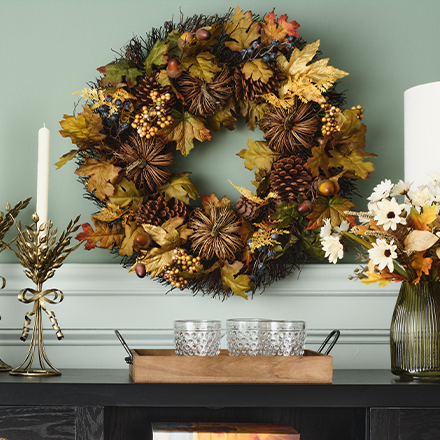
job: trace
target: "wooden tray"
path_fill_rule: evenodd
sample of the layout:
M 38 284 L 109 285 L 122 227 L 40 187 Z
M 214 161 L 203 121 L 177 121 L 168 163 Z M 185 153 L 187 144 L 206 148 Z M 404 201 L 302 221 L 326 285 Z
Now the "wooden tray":
M 229 356 L 228 350 L 221 350 L 219 357 L 201 357 L 177 356 L 172 349 L 165 350 L 159 349 L 132 349 L 133 364 L 129 365 L 129 372 L 134 382 L 141 383 L 291 383 L 332 383 L 333 367 L 333 360 L 331 356 L 305 349 L 304 356 L 278 357 L 267 357 Z

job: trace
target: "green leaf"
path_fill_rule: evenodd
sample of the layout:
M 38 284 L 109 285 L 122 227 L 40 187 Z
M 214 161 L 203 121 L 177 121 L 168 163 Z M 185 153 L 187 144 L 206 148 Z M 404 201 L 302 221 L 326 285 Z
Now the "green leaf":
M 169 44 L 165 42 L 158 40 L 154 45 L 144 63 L 146 76 L 150 76 L 152 71 L 153 65 L 157 66 L 161 66 L 167 64 L 168 60 L 167 54 L 168 52 L 168 48 Z
M 121 208 L 128 207 L 131 203 L 133 211 L 137 211 L 142 204 L 143 204 L 144 196 L 135 186 L 134 182 L 130 181 L 124 177 L 119 184 L 115 184 L 115 190 L 112 196 L 109 197 L 110 202 L 117 205 Z
M 104 78 L 102 79 L 101 84 L 104 87 L 108 85 L 116 86 L 123 81 L 123 77 L 125 77 L 126 82 L 129 87 L 134 87 L 137 83 L 137 77 L 144 74 L 144 72 L 136 68 L 135 64 L 131 62 L 125 60 L 121 60 L 101 67 L 97 69 L 99 72 L 105 74 Z
M 281 222 L 276 224 L 276 228 L 282 229 L 289 228 L 296 218 L 301 217 L 297 210 L 297 205 L 295 201 L 291 201 L 288 205 L 284 202 L 277 205 L 277 210 L 275 214 L 273 214 L 272 219 L 275 220 L 281 220 Z
M 303 230 L 300 236 L 300 242 L 302 247 L 309 256 L 318 260 L 320 260 L 323 258 L 324 254 L 321 243 L 319 230 L 315 229 L 313 230 L 309 230 L 305 229 L 307 230 Z
M 167 43 L 169 43 L 168 50 L 168 55 L 171 57 L 176 56 L 174 57 L 179 57 L 181 52 L 181 50 L 178 46 L 178 40 L 180 36 L 180 35 L 177 29 L 175 29 L 169 33 L 165 41 Z
M 184 71 L 188 71 L 190 75 L 201 78 L 209 83 L 216 73 L 221 71 L 221 68 L 216 65 L 213 61 L 216 56 L 208 52 L 203 52 L 193 57 L 187 57 L 181 60 L 180 66 L 180 70 Z

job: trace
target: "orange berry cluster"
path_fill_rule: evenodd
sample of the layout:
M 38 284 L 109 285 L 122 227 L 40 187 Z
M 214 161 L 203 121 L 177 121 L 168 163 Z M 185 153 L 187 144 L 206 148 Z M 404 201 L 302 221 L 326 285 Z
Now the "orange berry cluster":
M 194 273 L 196 270 L 195 266 L 201 259 L 199 256 L 195 257 L 188 255 L 187 251 L 178 247 L 173 250 L 174 254 L 172 263 L 168 265 L 163 265 L 163 270 L 160 275 L 163 279 L 169 281 L 172 286 L 178 288 L 182 291 L 187 285 L 189 280 L 185 280 L 183 276 L 180 275 L 180 272 L 184 271 L 190 273 Z
M 364 109 L 360 106 L 362 105 L 357 105 L 356 107 L 354 106 L 350 109 L 355 110 L 359 111 L 358 112 L 357 116 L 360 121 L 363 118 L 364 114 L 363 115 L 364 111 Z
M 340 113 L 340 109 L 333 106 L 330 102 L 328 97 L 326 97 L 326 103 L 321 104 L 321 109 L 323 109 L 325 113 L 321 120 L 324 123 L 321 129 L 323 136 L 328 135 L 333 132 L 340 131 L 340 128 L 336 121 L 335 116 L 338 113 Z
M 143 106 L 140 113 L 136 114 L 131 126 L 136 129 L 140 137 L 145 137 L 148 139 L 156 135 L 159 130 L 173 123 L 174 122 L 172 116 L 168 114 L 170 110 L 166 108 L 167 102 L 172 98 L 169 92 L 159 95 L 159 91 L 150 91 L 150 97 L 154 103 L 150 106 Z

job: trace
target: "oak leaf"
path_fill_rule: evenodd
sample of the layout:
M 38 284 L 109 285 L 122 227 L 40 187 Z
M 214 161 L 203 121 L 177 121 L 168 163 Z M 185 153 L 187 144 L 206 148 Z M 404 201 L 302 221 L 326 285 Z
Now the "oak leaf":
M 424 252 L 423 250 L 422 252 L 418 252 L 413 255 L 411 261 L 411 266 L 416 272 L 418 276 L 414 281 L 416 283 L 420 281 L 421 277 L 423 274 L 428 275 L 432 265 L 433 260 L 430 258 L 423 258 Z
M 246 80 L 258 81 L 259 80 L 264 83 L 267 84 L 269 80 L 273 75 L 273 70 L 260 58 L 256 58 L 258 59 L 248 61 L 243 65 L 242 71 L 244 75 Z
M 102 162 L 94 158 L 90 158 L 86 160 L 85 164 L 79 166 L 79 167 L 75 172 L 77 175 L 86 177 L 90 176 L 86 184 L 89 192 L 95 191 L 95 195 L 98 199 L 102 200 L 113 195 L 115 190 L 114 184 L 119 177 L 119 172 L 122 168 L 114 166 L 114 165 L 107 161 Z
M 345 211 L 350 211 L 354 204 L 349 200 L 338 195 L 338 196 L 328 199 L 322 196 L 318 196 L 315 203 L 314 210 L 306 217 L 310 220 L 307 229 L 314 229 L 324 225 L 324 220 L 329 218 L 332 226 L 333 227 L 339 226 L 346 217 Z
M 414 230 L 408 234 L 404 241 L 405 249 L 408 250 L 412 250 L 418 252 L 425 251 L 435 244 L 439 239 L 436 235 L 427 230 Z
M 225 262 L 221 270 L 222 285 L 224 290 L 227 291 L 231 289 L 234 294 L 243 297 L 244 299 L 248 299 L 247 292 L 253 289 L 254 285 L 250 281 L 250 277 L 244 274 L 238 275 L 244 264 L 238 261 L 234 261 L 233 265 Z
M 356 149 L 347 154 L 344 154 L 335 150 L 330 150 L 331 157 L 329 159 L 329 167 L 341 167 L 345 170 L 344 176 L 353 179 L 366 179 L 373 170 L 374 172 L 374 165 L 370 162 L 364 162 L 365 158 L 376 156 L 375 154 L 367 153 L 362 149 Z
M 398 282 L 406 280 L 405 278 L 396 273 L 392 273 L 386 268 L 379 273 L 375 271 L 367 272 L 367 277 L 362 279 L 361 278 L 361 282 L 367 285 L 374 283 L 378 283 L 378 287 L 381 288 L 386 286 L 392 281 Z
M 273 163 L 280 158 L 280 154 L 267 147 L 267 141 L 255 141 L 249 138 L 248 141 L 248 149 L 243 149 L 236 155 L 246 160 L 244 161 L 245 168 L 252 171 L 256 167 L 255 175 L 256 181 L 259 182 L 270 173 Z
M 186 204 L 189 204 L 189 198 L 195 200 L 199 195 L 194 184 L 188 176 L 191 173 L 187 172 L 186 173 L 172 174 L 170 180 L 165 184 L 158 188 L 158 193 L 162 195 L 167 200 L 174 198 L 179 200 Z
M 252 42 L 260 37 L 260 33 L 259 33 L 261 26 L 259 22 L 254 22 L 252 18 L 252 12 L 250 11 L 245 12 L 237 6 L 234 13 L 231 17 L 232 22 L 228 21 L 225 27 L 225 33 L 230 36 L 233 41 L 229 41 L 225 42 L 225 46 L 234 51 L 240 52 L 243 49 L 249 48 Z
M 296 21 L 287 22 L 288 16 L 285 14 L 281 15 L 277 21 L 274 10 L 267 15 L 261 23 L 261 44 L 271 44 L 274 39 L 278 39 L 281 43 L 287 36 L 293 36 L 297 38 L 301 35 L 295 30 L 300 26 Z
M 135 184 L 124 177 L 119 183 L 114 186 L 115 189 L 113 195 L 109 197 L 110 202 L 122 208 L 125 208 L 131 205 L 131 210 L 136 212 L 143 203 L 144 195 L 141 191 L 137 189 Z
M 187 57 L 182 59 L 180 63 L 179 67 L 181 71 L 187 71 L 191 76 L 198 77 L 206 81 L 206 82 L 210 82 L 216 73 L 221 71 L 221 68 L 216 65 L 212 60 L 215 60 L 215 56 L 209 52 L 203 52 L 193 57 Z
M 173 124 L 162 129 L 159 132 L 165 141 L 169 142 L 176 141 L 176 149 L 180 151 L 183 156 L 187 156 L 194 147 L 194 138 L 201 142 L 206 141 L 211 141 L 210 131 L 203 125 L 205 121 L 201 118 L 199 118 L 186 111 L 182 114 L 174 109 L 172 114 L 174 122 Z
M 145 72 L 146 76 L 150 76 L 153 68 L 153 66 L 162 66 L 168 63 L 168 55 L 169 44 L 163 41 L 157 40 L 148 55 L 144 62 Z
M 101 211 L 96 214 L 93 214 L 91 217 L 104 222 L 112 222 L 124 216 L 128 213 L 128 209 L 122 209 L 117 205 L 110 203 L 112 202 L 107 202 L 107 206 L 101 209 Z
M 259 120 L 264 116 L 268 106 L 268 104 L 264 103 L 258 103 L 254 101 L 239 101 L 239 110 L 241 115 L 245 117 L 248 125 L 248 130 L 254 131 L 257 126 Z
M 123 82 L 124 78 L 126 83 L 130 88 L 134 87 L 137 83 L 137 77 L 144 74 L 144 72 L 138 69 L 134 63 L 123 59 L 118 61 L 117 61 L 101 67 L 97 69 L 100 73 L 106 74 L 101 80 L 101 85 L 104 87 L 108 85 L 116 86 Z
M 416 230 L 423 231 L 431 231 L 431 229 L 428 225 L 434 222 L 437 217 L 436 213 L 439 205 L 433 205 L 431 206 L 427 204 L 423 206 L 421 214 L 416 209 L 413 205 L 407 218 L 407 222 L 410 227 Z
M 89 223 L 82 224 L 83 232 L 79 233 L 75 238 L 80 241 L 86 241 L 85 246 L 85 250 L 90 250 L 96 247 L 113 249 L 114 246 L 120 246 L 125 236 L 124 230 L 119 222 L 114 222 L 112 226 L 108 223 L 92 218 L 93 223 L 97 229 L 95 231 Z M 98 242 L 100 243 L 98 247 Z
M 84 112 L 77 115 L 77 117 L 64 114 L 64 120 L 60 121 L 62 128 L 59 132 L 64 137 L 70 137 L 72 142 L 73 143 L 79 146 L 91 146 L 105 139 L 106 135 L 100 132 L 103 130 L 102 118 L 98 114 L 94 114 L 87 104 L 84 106 Z M 73 158 L 72 151 L 66 154 L 71 158 Z

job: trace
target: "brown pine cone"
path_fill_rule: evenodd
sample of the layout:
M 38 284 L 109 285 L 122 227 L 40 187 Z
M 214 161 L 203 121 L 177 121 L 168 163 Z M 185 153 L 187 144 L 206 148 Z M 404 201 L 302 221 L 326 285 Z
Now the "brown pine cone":
M 179 78 L 175 79 L 174 82 L 178 91 L 183 97 L 186 104 L 189 105 L 189 113 L 203 116 L 210 115 L 225 107 L 233 93 L 233 82 L 228 66 L 226 64 L 219 66 L 223 69 L 213 77 L 209 83 L 201 78 L 195 77 L 186 72 L 182 72 Z
M 137 113 L 141 111 L 142 107 L 153 107 L 154 102 L 151 96 L 151 92 L 157 92 L 158 96 L 163 95 L 169 92 L 171 99 L 163 103 L 162 110 L 166 110 L 166 114 L 171 114 L 172 109 L 176 103 L 176 97 L 171 87 L 171 86 L 162 87 L 156 80 L 158 76 L 158 72 L 153 72 L 150 77 L 146 75 L 139 80 L 135 90 L 134 94 L 137 98 L 134 104 L 135 110 Z
M 139 224 L 151 224 L 157 226 L 161 225 L 171 218 L 178 217 L 185 218 L 186 220 L 188 213 L 187 206 L 178 199 L 172 198 L 168 201 L 160 195 L 157 199 L 150 200 L 140 207 L 136 222 Z
M 268 65 L 273 71 L 273 76 L 269 79 L 267 83 L 264 83 L 260 80 L 254 81 L 251 79 L 246 79 L 244 74 L 242 71 L 243 65 L 239 65 L 234 71 L 235 95 L 237 100 L 250 101 L 254 101 L 256 95 L 271 93 L 275 93 L 280 88 L 281 82 L 285 77 L 283 73 L 274 65 Z
M 259 205 L 256 203 L 248 199 L 243 195 L 237 200 L 236 211 L 238 215 L 246 220 L 251 221 L 257 218 Z
M 273 168 L 270 177 L 270 181 L 271 189 L 278 194 L 278 201 L 288 203 L 293 200 L 297 202 L 300 195 L 303 199 L 307 199 L 310 191 L 313 180 L 312 172 L 307 166 L 304 160 L 297 156 L 291 156 L 279 160 L 273 164 Z
M 295 103 L 290 109 L 284 109 L 280 107 L 271 106 L 266 112 L 265 116 L 259 120 L 259 127 L 264 133 L 264 137 L 268 142 L 269 147 L 275 151 L 285 155 L 296 154 L 303 149 L 310 150 L 314 144 L 314 137 L 318 127 L 318 120 L 312 103 L 304 103 L 295 97 Z

